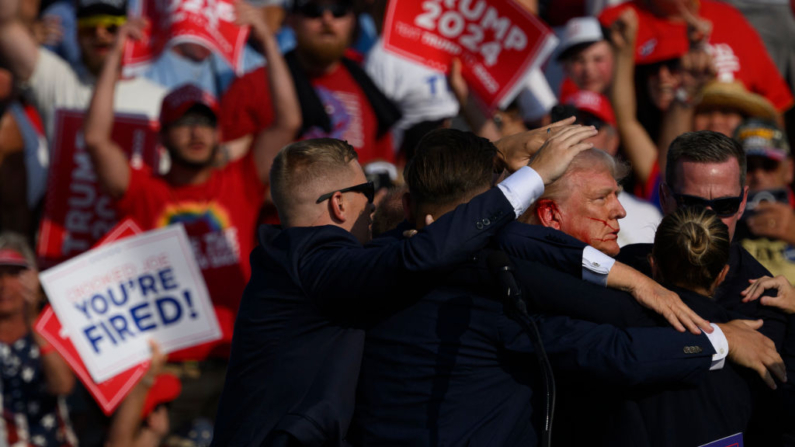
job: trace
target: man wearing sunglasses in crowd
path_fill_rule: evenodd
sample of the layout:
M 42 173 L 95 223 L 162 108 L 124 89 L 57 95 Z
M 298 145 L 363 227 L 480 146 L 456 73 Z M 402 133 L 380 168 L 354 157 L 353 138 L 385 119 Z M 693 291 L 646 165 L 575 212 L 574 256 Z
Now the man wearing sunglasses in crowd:
M 17 15 L 21 0 L 0 0 L 0 60 L 26 88 L 42 118 L 46 137 L 52 145 L 57 137 L 55 130 L 56 112 L 60 109 L 85 109 L 89 103 L 96 79 L 107 56 L 113 47 L 118 29 L 127 21 L 127 0 L 76 0 L 76 10 L 78 29 L 77 39 L 80 49 L 83 64 L 74 69 L 68 63 L 45 48 L 39 46 Z M 138 78 L 121 80 L 115 93 L 116 97 L 114 111 L 145 116 L 155 122 L 158 117 L 160 103 L 165 93 L 163 88 L 139 76 Z M 28 172 L 41 172 L 40 178 L 28 181 L 46 181 L 46 169 L 49 164 L 49 154 L 45 153 L 26 158 L 28 163 L 37 163 L 37 169 L 28 166 Z M 40 188 L 39 197 L 31 198 L 37 201 L 44 192 L 44 188 Z
M 390 129 L 400 118 L 400 111 L 375 85 L 371 79 L 347 51 L 354 37 L 356 22 L 353 2 L 349 0 L 295 0 L 285 23 L 295 31 L 296 49 L 285 55 L 298 94 L 303 125 L 295 135 L 296 140 L 327 137 L 345 140 L 355 148 L 363 165 L 376 160 L 394 161 L 395 157 Z M 264 69 L 259 69 L 245 75 L 234 82 L 222 99 L 221 108 L 235 113 L 222 114 L 219 121 L 226 141 L 238 141 L 268 126 L 275 116 L 272 110 Z
M 714 210 L 729 229 L 729 236 L 734 240 L 735 230 L 745 210 L 749 187 L 746 183 L 747 159 L 742 146 L 735 140 L 714 131 L 698 131 L 682 134 L 671 143 L 667 155 L 667 167 L 664 181 L 660 186 L 660 196 L 663 213 L 669 214 L 679 207 L 700 205 Z M 729 261 L 730 268 L 725 280 L 715 292 L 714 299 L 728 310 L 735 311 L 754 319 L 764 319 L 765 323 L 760 331 L 773 340 L 781 340 L 786 327 L 786 320 L 783 314 L 775 309 L 765 308 L 756 302 L 743 302 L 742 291 L 749 287 L 749 280 L 770 276 L 770 272 L 737 242 L 733 240 Z M 616 258 L 651 276 L 648 258 L 653 244 L 637 244 L 624 247 Z

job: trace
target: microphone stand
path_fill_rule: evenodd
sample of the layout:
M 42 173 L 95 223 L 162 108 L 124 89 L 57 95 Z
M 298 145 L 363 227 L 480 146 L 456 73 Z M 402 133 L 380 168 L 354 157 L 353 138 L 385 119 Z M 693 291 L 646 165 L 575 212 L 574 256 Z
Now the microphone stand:
M 541 367 L 545 386 L 545 393 L 546 399 L 544 424 L 542 435 L 541 446 L 550 447 L 555 406 L 555 385 L 554 374 L 543 344 L 540 333 L 535 321 L 528 315 L 526 302 L 522 297 L 522 291 L 518 286 L 514 277 L 513 268 L 507 255 L 501 251 L 490 253 L 487 259 L 488 265 L 497 278 L 503 288 L 502 293 L 505 305 L 508 310 L 507 314 L 516 320 L 530 339 L 533 345 L 536 356 Z

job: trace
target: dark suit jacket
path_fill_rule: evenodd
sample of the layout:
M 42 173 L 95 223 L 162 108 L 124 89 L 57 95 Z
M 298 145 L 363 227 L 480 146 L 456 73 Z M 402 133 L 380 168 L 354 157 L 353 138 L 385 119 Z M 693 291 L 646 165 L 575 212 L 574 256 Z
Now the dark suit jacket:
M 785 315 L 777 309 L 764 306 L 757 300 L 749 303 L 742 303 L 741 292 L 751 284 L 747 280 L 771 275 L 769 271 L 763 266 L 746 250 L 739 243 L 732 243 L 731 248 L 729 262 L 730 269 L 724 282 L 720 285 L 715 294 L 715 300 L 724 308 L 753 319 L 764 319 L 764 324 L 759 331 L 776 342 L 777 351 L 781 352 L 786 330 L 787 321 Z M 627 264 L 651 277 L 651 270 L 647 259 L 652 249 L 653 244 L 633 244 L 622 248 L 616 259 Z
M 381 243 L 362 247 L 350 233 L 334 226 L 286 229 L 264 226 L 259 231 L 260 244 L 251 254 L 252 277 L 244 293 L 236 322 L 229 367 L 217 417 L 213 446 L 283 445 L 291 437 L 302 445 L 342 445 L 353 411 L 355 390 L 364 341 L 364 332 L 357 323 L 376 312 L 400 302 L 409 302 L 421 297 L 421 272 L 439 270 L 463 262 L 485 245 L 496 230 L 515 218 L 513 207 L 496 187 L 449 213 L 411 239 L 389 244 Z
M 553 440 L 557 445 L 603 445 L 607 446 L 686 445 L 696 442 L 702 443 L 748 429 L 752 430 L 752 438 L 770 432 L 758 415 L 771 416 L 769 412 L 757 411 L 755 420 L 749 420 L 753 408 L 773 409 L 779 396 L 771 396 L 756 377 L 727 364 L 723 371 L 709 373 L 702 382 L 647 388 L 641 399 L 642 405 L 613 388 L 601 387 L 580 375 L 558 374 L 558 402 Z M 669 326 L 663 318 L 644 308 L 626 293 L 571 280 L 570 275 L 578 276 L 570 259 L 568 266 L 551 263 L 557 270 L 548 266 L 514 261 L 521 287 L 536 308 L 554 314 L 566 315 L 599 323 L 607 323 L 621 327 Z M 776 312 L 753 305 L 745 305 L 728 297 L 738 296 L 749 278 L 763 275 L 756 260 L 742 256 L 741 247 L 733 248 L 729 281 L 722 286 L 723 301 L 719 304 L 676 288 L 685 302 L 698 313 L 713 322 L 725 322 L 732 319 L 771 316 L 767 335 L 780 347 L 783 339 L 783 332 Z M 539 256 L 539 244 L 560 246 L 564 239 L 554 233 L 541 233 L 531 226 L 515 223 L 498 238 L 505 252 L 524 258 L 548 261 L 548 255 Z M 622 248 L 623 260 L 650 275 L 646 256 L 652 245 L 643 244 L 644 250 L 638 250 L 639 245 Z M 687 406 L 680 414 L 688 414 L 688 418 L 678 418 L 679 413 L 670 411 L 680 405 Z M 732 408 L 727 414 L 721 406 L 729 401 Z M 668 427 L 673 419 L 679 421 L 678 429 Z M 577 244 L 569 239 L 567 243 L 573 249 Z M 740 314 L 738 308 L 752 315 Z M 752 399 L 749 388 L 755 389 Z
M 368 330 L 357 398 L 356 414 L 349 438 L 354 444 L 383 446 L 536 445 L 536 434 L 530 421 L 532 416 L 531 398 L 536 371 L 531 341 L 518 323 L 504 314 L 499 292 L 483 262 L 484 255 L 477 260 L 438 280 L 437 287 L 416 303 L 388 317 Z M 671 329 L 655 328 L 620 330 L 608 325 L 598 325 L 562 317 L 534 316 L 553 365 L 560 370 L 575 371 L 618 386 L 674 380 L 696 381 L 708 368 L 714 351 L 705 336 L 677 333 Z M 692 352 L 687 346 L 700 346 L 701 352 Z

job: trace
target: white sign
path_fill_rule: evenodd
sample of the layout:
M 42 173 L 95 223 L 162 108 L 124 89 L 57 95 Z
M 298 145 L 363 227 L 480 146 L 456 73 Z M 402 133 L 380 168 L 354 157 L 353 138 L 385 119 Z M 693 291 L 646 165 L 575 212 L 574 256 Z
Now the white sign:
M 100 383 L 150 358 L 147 339 L 155 339 L 165 353 L 220 339 L 221 333 L 202 274 L 196 263 L 185 231 L 181 224 L 148 232 L 96 248 L 46 271 L 40 274 L 41 282 L 58 317 L 85 364 L 94 381 Z

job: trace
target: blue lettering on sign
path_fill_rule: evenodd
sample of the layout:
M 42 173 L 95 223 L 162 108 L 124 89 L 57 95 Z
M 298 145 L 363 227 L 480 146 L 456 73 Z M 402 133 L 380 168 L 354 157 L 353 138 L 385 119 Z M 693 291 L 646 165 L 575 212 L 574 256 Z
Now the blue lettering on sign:
M 121 345 L 143 333 L 179 323 L 183 318 L 196 319 L 199 315 L 194 304 L 189 290 L 176 291 L 180 288 L 170 267 L 151 274 L 143 274 L 134 280 L 121 283 L 115 288 L 109 288 L 104 292 L 95 293 L 81 302 L 75 302 L 74 305 L 90 324 L 83 328 L 81 332 L 96 354 L 101 354 L 102 350 Z M 129 293 L 137 288 L 138 296 Z M 130 304 L 136 300 L 141 300 L 135 304 Z

